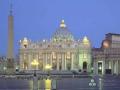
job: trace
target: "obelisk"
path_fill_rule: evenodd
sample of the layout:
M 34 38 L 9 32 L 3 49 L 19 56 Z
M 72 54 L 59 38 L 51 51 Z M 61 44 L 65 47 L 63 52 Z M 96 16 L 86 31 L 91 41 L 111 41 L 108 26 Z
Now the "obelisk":
M 14 20 L 12 8 L 12 3 L 10 3 L 10 12 L 8 18 L 8 45 L 7 58 L 8 59 L 7 64 L 7 68 L 11 70 L 10 71 L 14 68 Z

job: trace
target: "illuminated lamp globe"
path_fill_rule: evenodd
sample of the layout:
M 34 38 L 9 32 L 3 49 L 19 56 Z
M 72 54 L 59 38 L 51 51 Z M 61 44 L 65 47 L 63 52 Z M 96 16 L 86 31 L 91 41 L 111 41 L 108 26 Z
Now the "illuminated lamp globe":
M 31 65 L 35 66 L 39 65 L 39 63 L 35 58 L 31 63 Z
M 46 71 L 47 70 L 51 70 L 52 68 L 52 66 L 48 64 L 45 66 Z

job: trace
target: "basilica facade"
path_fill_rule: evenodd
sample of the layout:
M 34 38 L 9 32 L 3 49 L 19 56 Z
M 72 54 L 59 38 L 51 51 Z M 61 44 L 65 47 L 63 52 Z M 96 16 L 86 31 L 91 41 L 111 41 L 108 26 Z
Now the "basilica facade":
M 27 38 L 25 38 L 21 40 L 20 41 L 19 57 L 20 63 L 20 70 L 39 70 L 44 71 L 46 66 L 46 65 L 50 65 L 52 68 L 52 70 L 64 70 L 62 71 L 70 70 L 74 70 L 90 72 L 91 70 L 91 62 L 92 64 L 91 57 L 91 43 L 89 39 L 85 36 L 83 39 L 77 40 L 76 40 L 72 34 L 68 29 L 68 28 L 65 23 L 64 20 L 62 20 L 59 27 L 52 36 L 49 40 L 45 40 L 39 41 L 34 42 Z M 35 64 L 37 65 L 34 65 Z

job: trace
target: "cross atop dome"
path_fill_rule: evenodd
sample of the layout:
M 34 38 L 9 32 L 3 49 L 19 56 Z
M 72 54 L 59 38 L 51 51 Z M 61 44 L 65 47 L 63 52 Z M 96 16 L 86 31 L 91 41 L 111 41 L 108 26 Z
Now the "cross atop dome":
M 10 15 L 12 15 L 13 11 L 13 5 L 12 0 L 10 0 L 10 11 L 9 9 Z
M 65 28 L 66 26 L 65 22 L 66 21 L 62 20 L 60 26 L 61 28 Z

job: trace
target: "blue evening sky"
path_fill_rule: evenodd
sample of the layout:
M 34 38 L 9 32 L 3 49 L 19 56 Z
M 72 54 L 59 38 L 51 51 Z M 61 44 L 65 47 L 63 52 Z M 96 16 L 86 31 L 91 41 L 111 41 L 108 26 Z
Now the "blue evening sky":
M 92 43 L 93 47 L 100 47 L 101 42 L 104 38 L 105 34 L 110 32 L 113 33 L 120 33 L 120 0 L 12 0 L 13 2 L 13 6 L 14 24 L 15 44 L 15 50 L 16 54 L 18 52 L 19 44 L 19 40 L 23 38 L 23 37 L 27 37 L 34 41 L 40 40 L 46 38 L 44 39 L 49 39 L 55 31 L 59 26 L 61 19 L 64 19 L 66 24 L 69 29 L 73 34 L 75 38 L 80 39 L 78 38 L 82 39 L 84 35 L 85 36 L 88 36 Z M 0 0 L 0 55 L 5 55 L 7 51 L 7 46 L 8 24 L 9 4 L 9 0 Z

